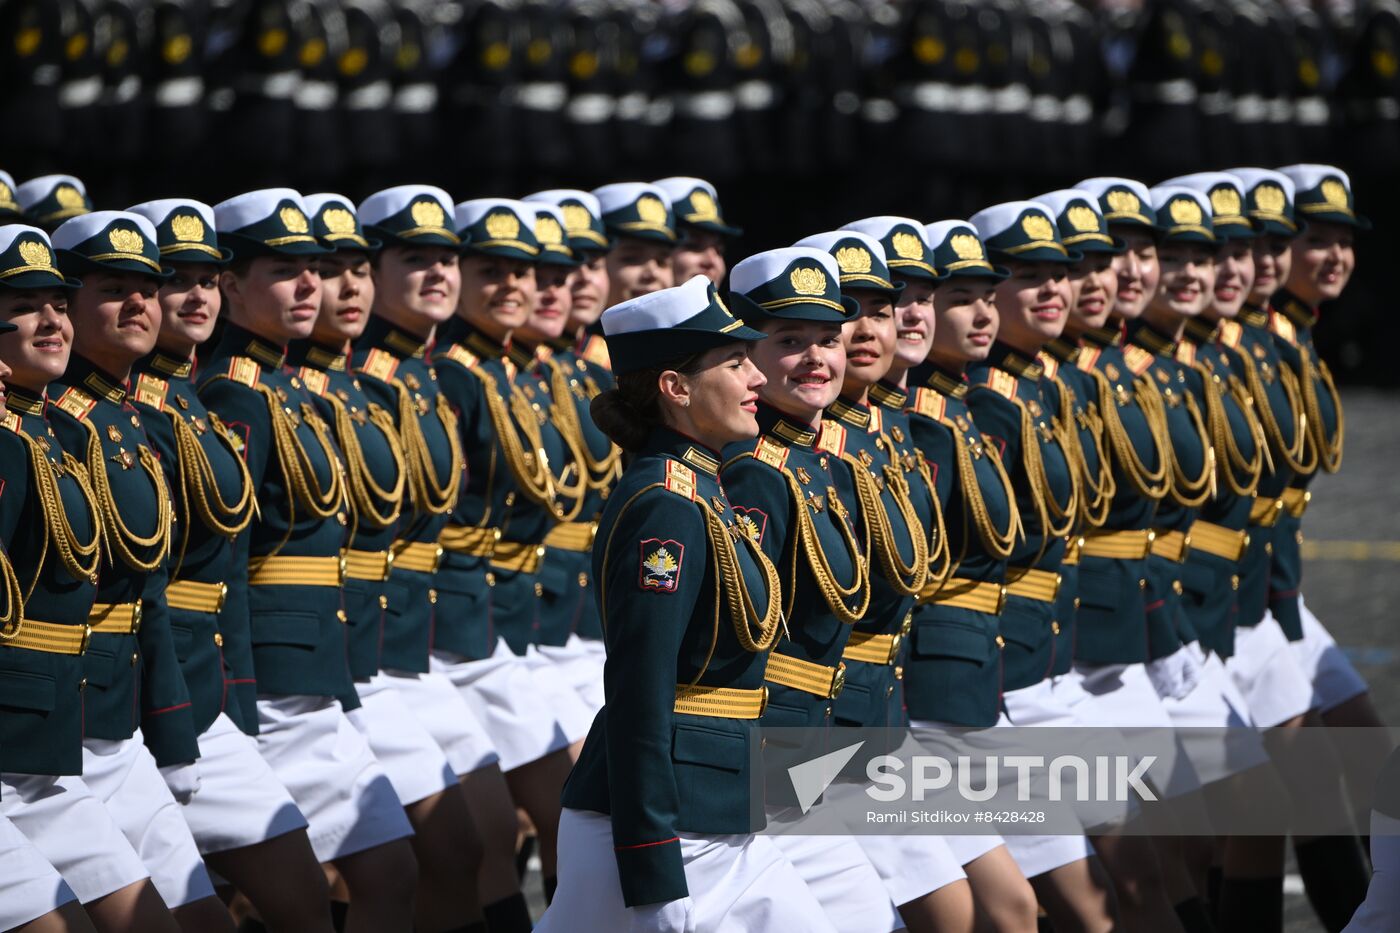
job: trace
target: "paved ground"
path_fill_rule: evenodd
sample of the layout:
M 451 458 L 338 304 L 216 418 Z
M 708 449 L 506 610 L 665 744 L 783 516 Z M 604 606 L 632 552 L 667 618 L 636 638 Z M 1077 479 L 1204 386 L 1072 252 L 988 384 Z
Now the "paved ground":
M 1313 483 L 1314 496 L 1304 523 L 1307 560 L 1303 589 L 1309 605 L 1343 646 L 1372 687 L 1373 697 L 1385 723 L 1400 726 L 1400 632 L 1393 607 L 1400 605 L 1400 478 L 1400 393 L 1358 390 L 1344 392 L 1347 431 L 1344 463 L 1339 474 L 1321 477 Z M 1295 875 L 1286 904 L 1287 933 L 1321 933 L 1322 928 L 1313 915 Z M 537 917 L 543 908 L 538 872 L 532 871 L 526 885 Z

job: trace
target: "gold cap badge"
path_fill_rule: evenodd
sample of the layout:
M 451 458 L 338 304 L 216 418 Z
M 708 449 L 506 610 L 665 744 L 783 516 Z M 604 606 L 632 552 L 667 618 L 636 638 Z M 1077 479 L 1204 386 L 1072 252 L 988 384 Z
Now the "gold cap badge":
M 61 184 L 54 190 L 54 198 L 63 209 L 74 209 L 84 207 L 84 198 L 81 192 L 69 184 Z
M 517 238 L 520 231 L 520 224 L 518 218 L 512 213 L 508 211 L 500 211 L 489 214 L 483 223 L 488 235 L 493 239 L 500 240 Z
M 1049 220 L 1042 215 L 1032 213 L 1023 218 L 1021 224 L 1022 229 L 1026 236 L 1033 240 L 1054 240 L 1054 229 Z
M 1203 218 L 1203 213 L 1198 203 L 1193 199 L 1185 197 L 1179 197 L 1172 200 L 1169 205 L 1169 214 L 1173 222 L 1180 225 L 1199 225 Z
M 827 279 L 822 270 L 814 267 L 800 267 L 793 270 L 789 278 L 791 286 L 797 294 L 811 296 L 824 294 L 827 286 Z
M 563 244 L 563 231 L 557 220 L 547 215 L 541 215 L 537 217 L 534 233 L 541 244 L 557 246 Z
M 839 249 L 836 253 L 835 257 L 842 274 L 853 274 L 870 273 L 872 266 L 872 256 L 864 247 L 850 246 Z
M 705 189 L 698 189 L 690 195 L 690 202 L 692 210 L 692 219 L 701 220 L 718 220 L 718 209 L 714 198 Z
M 291 233 L 298 234 L 308 233 L 309 227 L 307 219 L 301 210 L 294 206 L 289 205 L 280 209 L 279 218 L 284 228 Z
M 1240 215 L 1241 209 L 1241 203 L 1239 195 L 1234 189 L 1226 187 L 1216 189 L 1210 193 L 1210 200 L 1213 212 L 1218 216 L 1227 217 L 1236 217 Z
M 347 209 L 337 207 L 325 210 L 322 215 L 322 221 L 331 233 L 340 234 L 354 234 L 356 225 L 354 216 Z
M 421 227 L 442 227 L 445 219 L 445 212 L 441 205 L 434 200 L 421 200 L 413 203 L 410 209 L 410 214 L 415 224 Z
M 567 204 L 561 208 L 568 233 L 590 231 L 592 226 L 592 217 L 586 207 L 578 204 Z
M 117 252 L 141 255 L 144 249 L 144 240 L 138 231 L 125 228 L 114 228 L 109 231 L 108 238 L 112 246 Z
M 969 234 L 959 234 L 953 236 L 950 240 L 951 247 L 956 255 L 962 260 L 979 260 L 984 258 L 984 254 L 982 244 L 976 236 Z
M 1097 213 L 1091 208 L 1081 205 L 1076 205 L 1068 209 L 1066 216 L 1071 226 L 1078 232 L 1097 232 L 1099 228 L 1099 218 Z
M 1323 181 L 1320 187 L 1321 194 L 1326 203 L 1334 207 L 1344 209 L 1348 208 L 1348 197 L 1346 188 L 1341 182 L 1335 179 L 1330 178 Z
M 906 232 L 898 232 L 892 238 L 891 243 L 896 254 L 901 258 L 922 260 L 924 256 L 924 244 L 916 235 Z
M 171 229 L 177 240 L 187 242 L 202 242 L 204 235 L 204 224 L 198 216 L 192 215 L 177 215 L 172 218 L 170 222 Z
M 1286 196 L 1284 191 L 1278 186 L 1271 184 L 1261 184 L 1254 192 L 1255 200 L 1259 210 L 1271 213 L 1280 214 L 1284 211 L 1286 204 Z
M 46 245 L 41 242 L 33 240 L 21 240 L 18 248 L 20 256 L 27 265 L 46 268 L 52 267 L 53 263 L 52 255 Z
M 649 195 L 645 195 L 636 202 L 636 210 L 639 217 L 642 221 L 652 224 L 664 225 L 667 213 L 666 206 L 656 197 Z
M 1141 201 L 1133 192 L 1119 189 L 1110 191 L 1106 195 L 1105 199 L 1113 212 L 1123 214 L 1141 214 Z

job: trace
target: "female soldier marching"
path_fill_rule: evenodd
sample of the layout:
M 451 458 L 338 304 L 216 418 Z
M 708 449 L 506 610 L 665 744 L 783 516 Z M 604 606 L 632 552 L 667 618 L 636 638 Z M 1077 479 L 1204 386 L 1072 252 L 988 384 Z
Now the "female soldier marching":
M 748 359 L 746 342 L 764 337 L 730 315 L 707 280 L 697 276 L 688 283 L 612 307 L 602 319 L 619 386 L 599 397 L 593 408 L 599 424 L 634 457 L 600 523 L 595 563 L 600 613 L 607 622 L 606 706 L 598 716 L 565 792 L 560 887 L 538 930 L 633 929 L 672 931 L 770 925 L 793 929 L 832 930 L 806 886 L 769 838 L 751 835 L 763 825 L 761 801 L 751 797 L 754 730 L 765 700 L 764 671 L 768 650 L 778 637 L 782 600 L 778 573 L 730 506 L 718 479 L 720 448 L 756 436 L 757 391 L 765 380 Z

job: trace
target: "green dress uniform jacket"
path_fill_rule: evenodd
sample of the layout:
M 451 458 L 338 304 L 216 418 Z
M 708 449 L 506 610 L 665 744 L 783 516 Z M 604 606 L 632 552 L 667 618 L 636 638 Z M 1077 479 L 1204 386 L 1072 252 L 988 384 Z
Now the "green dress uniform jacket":
M 1079 605 L 1076 615 L 1076 659 L 1092 665 L 1141 663 L 1161 655 L 1165 645 L 1180 644 L 1174 626 L 1159 613 L 1147 613 L 1148 540 L 1157 504 L 1171 487 L 1170 444 L 1161 410 L 1164 406 L 1156 380 L 1147 374 L 1154 356 L 1140 347 L 1121 345 L 1121 330 L 1115 326 L 1086 332 L 1076 366 L 1093 378 L 1099 414 L 1103 421 L 1104 453 L 1112 464 L 1115 491 L 1111 506 L 1099 530 L 1086 531 L 1079 572 Z
M 1202 408 L 1215 458 L 1215 493 L 1201 505 L 1199 516 L 1190 529 L 1190 548 L 1182 565 L 1183 602 L 1204 647 L 1227 659 L 1234 654 L 1234 630 L 1237 623 L 1240 562 L 1247 546 L 1249 518 L 1264 459 L 1261 428 L 1254 414 L 1246 383 L 1234 372 L 1239 360 L 1220 340 L 1224 327 L 1217 328 L 1212 322 L 1196 320 L 1189 322 L 1178 350 L 1178 361 L 1196 370 L 1204 393 Z M 1233 334 L 1239 329 L 1236 324 L 1228 330 Z
M 342 465 L 350 516 L 344 554 L 346 563 L 342 597 L 346 620 L 347 660 L 353 680 L 372 678 L 385 665 L 380 654 L 389 641 L 389 621 L 405 601 L 405 593 L 390 579 L 391 549 L 399 523 L 405 483 L 404 459 L 398 434 L 388 413 L 368 399 L 359 379 L 348 372 L 344 348 L 327 347 L 310 341 L 295 341 L 288 346 L 287 365 L 311 397 L 319 416 L 330 427 Z M 426 657 L 428 633 L 425 628 L 421 638 L 421 653 Z
M 1066 551 L 1066 536 L 1077 523 L 1079 487 L 1072 445 L 1052 425 L 1053 407 L 1042 391 L 1043 366 L 1001 342 L 995 342 L 986 361 L 968 366 L 967 404 L 984 436 L 994 444 L 1012 479 L 1024 534 L 1014 544 L 1007 565 L 1008 594 L 1001 614 L 999 631 L 1006 645 L 1002 653 L 1002 690 L 1007 691 L 1031 687 L 1049 675 L 1054 662 L 1055 641 L 1060 627 L 1056 615 L 1060 566 Z
M 354 697 L 347 657 L 346 614 L 342 604 L 341 550 L 347 533 L 348 516 L 340 476 L 341 467 L 329 431 L 300 380 L 283 371 L 284 349 L 231 322 L 208 359 L 198 387 L 200 397 L 233 433 L 256 488 L 260 514 L 235 544 L 235 560 L 248 566 L 248 599 L 256 676 L 260 694 Z
M 1128 344 L 1153 355 L 1145 374 L 1156 381 L 1162 397 L 1169 436 L 1172 485 L 1167 495 L 1157 504 L 1153 522 L 1154 539 L 1147 563 L 1147 606 L 1150 659 L 1162 658 L 1200 637 L 1183 605 L 1183 568 L 1189 541 L 1188 536 L 1202 505 L 1214 490 L 1214 473 L 1209 456 L 1210 443 L 1204 418 L 1205 400 L 1199 373 L 1176 362 L 1177 343 L 1140 319 L 1127 325 Z
M 1019 532 L 1019 517 L 1009 482 L 995 449 L 985 445 L 966 402 L 967 384 L 962 375 L 927 365 L 911 371 L 908 409 L 914 442 L 928 464 L 947 527 L 948 546 L 956 568 L 950 578 L 919 595 L 905 680 L 906 706 L 911 720 L 938 721 L 973 727 L 990 727 L 996 723 L 1001 709 L 1001 638 L 998 621 L 1010 543 Z M 1000 555 L 990 544 L 1006 544 Z M 1004 539 L 988 543 L 986 536 Z
M 1065 554 L 1059 567 L 1060 583 L 1055 603 L 1054 652 L 1050 673 L 1054 677 L 1068 673 L 1073 665 L 1077 635 L 1077 617 L 1080 600 L 1079 566 L 1086 532 L 1101 527 L 1112 505 L 1115 489 L 1111 465 L 1104 451 L 1104 424 L 1099 411 L 1098 386 L 1093 376 L 1077 366 L 1081 351 L 1079 347 L 1062 339 L 1049 341 L 1038 358 L 1045 371 L 1041 381 L 1042 396 L 1046 401 L 1053 420 L 1063 430 L 1073 431 L 1076 436 L 1080 494 L 1080 518 L 1067 537 Z
M 538 637 L 540 599 L 546 584 L 541 575 L 545 536 L 560 516 L 551 464 L 563 462 L 565 445 L 544 410 L 550 401 L 543 383 L 532 371 L 534 357 L 488 339 L 459 317 L 441 327 L 439 341 L 448 345 L 437 368 L 442 390 L 458 413 L 467 463 L 467 484 L 442 543 L 448 552 L 454 552 L 453 541 L 472 545 L 460 554 L 470 560 L 486 557 L 470 571 L 449 560 L 454 584 L 465 589 L 473 585 L 467 578 L 478 575 L 489 589 L 490 626 L 520 656 Z M 549 577 L 551 587 L 562 585 L 556 577 Z M 472 526 L 481 540 L 472 539 Z
M 737 514 L 783 577 L 783 606 L 787 629 L 771 653 L 766 674 L 770 698 L 763 719 L 765 726 L 830 726 L 836 700 L 842 693 L 845 672 L 841 657 L 854 623 L 864 616 L 870 597 L 863 550 L 854 533 L 860 522 L 854 511 L 854 480 L 841 458 L 846 448 L 846 430 L 834 422 L 823 421 L 822 436 L 760 400 L 757 417 L 760 433 L 757 440 L 736 442 L 725 449 L 721 479 Z
M 1295 371 L 1284 364 L 1270 327 L 1268 309 L 1248 306 L 1240 311 L 1238 329 L 1228 326 L 1222 327 L 1222 338 L 1237 351 L 1234 360 L 1236 374 L 1245 381 L 1264 429 L 1269 450 L 1249 518 L 1249 543 L 1241 565 L 1237 625 L 1250 626 L 1260 624 L 1269 608 L 1270 579 L 1276 526 L 1287 510 L 1283 498 L 1296 474 L 1308 473 L 1316 468 L 1316 447 L 1309 443 L 1303 412 L 1304 403 Z M 1290 638 L 1301 637 L 1301 629 L 1293 628 Z M 1296 612 L 1289 617 L 1294 625 L 1299 621 Z M 1300 505 L 1304 496 L 1294 494 Z
M 555 472 L 558 481 L 567 471 L 570 484 L 582 480 L 585 486 L 566 511 L 578 511 L 571 519 L 551 528 L 546 536 L 542 572 L 543 593 L 539 606 L 540 623 L 538 644 L 562 646 L 572 633 L 591 640 L 601 639 L 601 623 L 596 610 L 591 573 L 591 548 L 599 517 L 621 471 L 621 452 L 593 422 L 589 403 L 601 392 L 598 373 L 570 348 L 536 347 L 536 374 L 543 379 L 550 397 L 550 420 L 566 443 L 568 457 Z
M 1284 290 L 1272 297 L 1269 324 L 1280 355 L 1297 380 L 1306 418 L 1308 451 L 1304 454 L 1313 468 L 1294 475 L 1284 493 L 1284 509 L 1274 530 L 1269 606 L 1290 639 L 1297 640 L 1303 636 L 1298 603 L 1302 572 L 1301 549 L 1301 519 L 1310 498 L 1307 487 L 1317 472 L 1336 472 L 1340 467 L 1344 437 L 1344 423 L 1340 397 L 1328 367 L 1317 354 L 1312 337 L 1312 328 L 1317 319 L 1317 309 L 1309 307 Z
M 71 775 L 81 774 L 85 682 L 82 648 L 96 589 L 100 559 L 99 515 L 69 457 L 49 424 L 44 397 L 11 383 L 6 387 L 8 412 L 0 430 L 0 536 L 23 592 L 28 592 L 25 619 L 54 626 L 50 638 L 34 639 L 35 626 L 0 640 L 0 764 L 4 771 L 28 774 Z M 57 540 L 69 541 L 66 529 L 71 531 L 72 547 L 57 547 Z M 39 650 L 61 646 L 67 650 Z
M 352 352 L 351 368 L 369 400 L 389 414 L 399 434 L 408 477 L 397 535 L 393 542 L 394 560 L 389 577 L 381 662 L 383 668 L 422 673 L 428 671 L 428 657 L 436 634 L 438 593 L 434 581 L 443 556 L 438 540 L 458 500 L 462 482 L 463 459 L 459 445 L 457 417 L 439 388 L 437 374 L 421 340 L 374 315 Z
M 764 827 L 763 798 L 752 793 L 759 762 L 757 725 L 762 706 L 766 650 L 777 630 L 778 589 L 775 569 L 763 558 L 740 513 L 733 511 L 717 478 L 719 462 L 715 453 L 675 432 L 660 427 L 625 472 L 600 521 L 593 568 L 608 654 L 604 672 L 605 706 L 595 719 L 563 794 L 564 806 L 610 814 L 624 901 L 629 907 L 672 900 L 688 895 L 678 834 L 750 834 Z M 758 627 L 740 604 L 746 592 L 759 613 L 769 606 Z
M 191 361 L 177 359 L 157 350 L 133 366 L 130 395 L 163 468 L 175 504 L 167 601 L 175 649 L 190 693 L 195 727 L 201 735 L 222 711 L 247 734 L 257 733 L 256 692 L 247 601 L 246 566 L 234 560 L 234 539 L 247 527 L 257 506 L 252 485 L 232 434 L 194 392 Z
M 191 700 L 176 653 L 166 597 L 172 504 L 166 480 L 148 435 L 122 384 L 75 353 L 64 376 L 49 387 L 53 401 L 52 426 L 65 450 L 82 453 L 102 521 L 107 548 L 91 618 L 93 632 L 84 663 L 88 687 L 84 696 L 84 734 L 91 739 L 121 740 L 131 737 L 138 728 L 159 766 L 194 761 L 199 755 Z

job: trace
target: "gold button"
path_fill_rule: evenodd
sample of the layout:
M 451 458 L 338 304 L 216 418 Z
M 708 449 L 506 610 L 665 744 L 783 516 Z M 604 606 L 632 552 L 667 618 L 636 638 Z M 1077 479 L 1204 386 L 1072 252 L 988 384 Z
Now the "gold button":
M 1058 621 L 1052 620 L 1051 629 L 1053 635 L 1058 636 L 1061 631 Z
M 1141 578 L 1139 582 L 1140 589 L 1145 590 L 1147 586 L 1147 582 L 1145 578 Z
M 215 633 L 214 638 L 214 644 L 218 647 L 222 647 L 224 642 L 223 637 L 221 633 Z
M 542 597 L 543 593 L 543 585 L 538 582 L 534 584 L 534 591 L 537 598 Z
M 132 667 L 138 666 L 139 661 L 139 653 L 133 652 L 130 663 Z
M 1173 590 L 1177 595 L 1181 595 L 1184 589 L 1180 580 L 1174 580 L 1172 586 Z
M 1300 530 L 1295 533 L 1295 537 L 1296 543 L 1300 546 L 1304 543 L 1304 539 L 1303 533 Z
M 80 680 L 78 687 L 80 691 L 85 690 L 88 682 L 85 677 Z
M 1272 544 L 1271 542 L 1266 542 L 1265 547 L 1265 554 L 1271 556 L 1273 551 Z
M 582 589 L 588 586 L 588 578 L 587 573 L 579 573 L 577 578 L 578 584 Z
M 1081 599 L 1077 596 L 1074 600 L 1074 607 L 1076 610 L 1080 608 L 1081 603 Z
M 886 694 L 887 698 L 892 697 L 894 690 L 893 684 L 887 688 L 887 692 Z
M 336 517 L 338 522 L 341 526 L 347 526 L 347 515 L 343 512 L 339 512 Z
M 1005 645 L 1005 640 L 1002 635 L 997 635 L 995 639 L 996 644 L 999 649 L 1004 649 Z
M 895 666 L 895 676 L 896 680 L 902 680 L 904 675 L 904 670 L 903 666 Z
M 434 588 L 430 588 L 428 591 L 428 595 L 430 604 L 435 605 L 438 600 L 438 591 Z
M 378 598 L 379 607 L 383 610 L 386 610 L 388 607 L 388 601 L 387 596 L 381 594 Z
M 1238 575 L 1232 575 L 1231 580 L 1232 590 L 1238 590 L 1240 586 L 1240 579 Z
M 485 575 L 485 581 L 488 587 L 494 587 L 496 583 L 494 573 L 488 571 Z
M 336 615 L 337 619 L 341 622 L 344 623 L 348 622 L 348 617 L 346 613 L 343 609 L 338 609 Z

